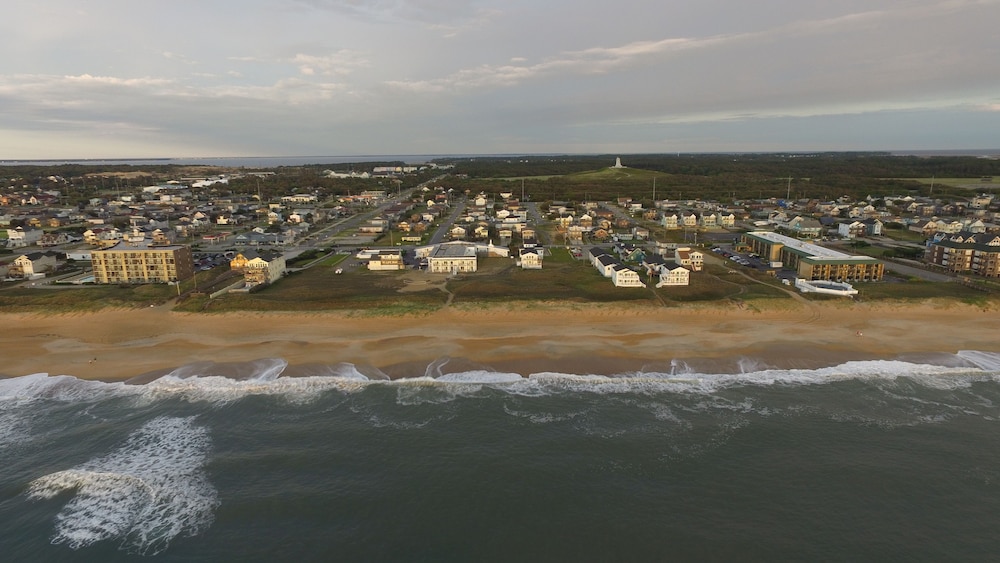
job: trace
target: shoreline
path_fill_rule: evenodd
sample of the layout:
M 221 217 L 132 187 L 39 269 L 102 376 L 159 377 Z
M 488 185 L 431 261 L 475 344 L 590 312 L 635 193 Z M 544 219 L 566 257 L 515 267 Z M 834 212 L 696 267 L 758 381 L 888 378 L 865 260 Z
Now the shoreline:
M 679 363 L 728 371 L 739 368 L 740 361 L 763 367 L 813 369 L 850 360 L 893 359 L 906 355 L 953 354 L 960 350 L 1000 351 L 1000 314 L 954 301 L 925 301 L 915 304 L 819 302 L 755 310 L 727 307 L 717 304 L 669 309 L 611 305 L 550 305 L 443 309 L 423 316 L 361 316 L 342 312 L 288 313 L 284 312 L 203 314 L 173 312 L 168 307 L 73 314 L 0 314 L 7 330 L 0 334 L 0 378 L 44 373 L 107 381 L 124 381 L 197 363 L 233 364 L 278 357 L 289 363 L 289 372 L 299 365 L 352 363 L 362 369 L 374 368 L 392 378 L 420 375 L 437 359 L 453 358 L 451 369 L 484 369 L 523 374 L 548 372 L 608 375 L 640 371 L 665 371 Z

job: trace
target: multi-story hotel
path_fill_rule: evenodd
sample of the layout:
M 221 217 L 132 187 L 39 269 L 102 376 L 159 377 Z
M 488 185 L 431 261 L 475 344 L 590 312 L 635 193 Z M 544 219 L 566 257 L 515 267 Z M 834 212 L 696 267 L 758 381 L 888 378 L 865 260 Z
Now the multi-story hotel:
M 744 234 L 744 242 L 765 261 L 797 272 L 798 277 L 807 280 L 822 280 L 844 282 L 881 281 L 884 276 L 884 264 L 874 258 L 865 256 L 854 256 L 772 232 L 757 231 Z
M 163 283 L 188 279 L 195 274 L 191 247 L 178 245 L 157 245 L 143 239 L 141 242 L 131 241 L 123 241 L 110 248 L 92 251 L 92 260 L 95 283 L 102 284 L 122 283 L 129 284 L 154 283 Z

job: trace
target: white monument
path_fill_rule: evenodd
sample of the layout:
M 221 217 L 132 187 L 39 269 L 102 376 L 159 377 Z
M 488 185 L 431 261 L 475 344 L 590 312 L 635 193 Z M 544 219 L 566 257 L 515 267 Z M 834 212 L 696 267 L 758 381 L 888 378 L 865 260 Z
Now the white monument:
M 619 168 L 617 169 L 624 168 L 624 167 L 621 162 L 621 158 L 620 157 L 616 157 L 616 162 L 613 168 Z

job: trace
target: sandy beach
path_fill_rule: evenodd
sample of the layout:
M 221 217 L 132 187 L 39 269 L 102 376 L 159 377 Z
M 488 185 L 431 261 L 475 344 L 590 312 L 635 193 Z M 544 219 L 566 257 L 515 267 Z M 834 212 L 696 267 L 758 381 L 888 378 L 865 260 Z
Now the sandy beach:
M 463 358 L 466 365 L 480 365 L 525 374 L 551 370 L 572 373 L 620 373 L 624 370 L 661 369 L 678 360 L 696 364 L 750 359 L 772 367 L 817 367 L 851 359 L 889 359 L 907 355 L 964 350 L 1000 351 L 1000 314 L 955 302 L 925 302 L 918 305 L 852 304 L 832 302 L 761 311 L 721 305 L 674 309 L 609 306 L 530 306 L 468 310 L 449 308 L 424 316 L 374 317 L 343 313 L 273 313 L 195 314 L 173 312 L 167 307 L 67 315 L 0 315 L 7 328 L 0 337 L 1 375 L 12 376 L 42 373 L 119 381 L 196 362 L 242 362 L 264 358 L 284 358 L 290 365 L 350 363 L 378 368 L 393 377 L 422 373 L 422 366 L 442 357 Z

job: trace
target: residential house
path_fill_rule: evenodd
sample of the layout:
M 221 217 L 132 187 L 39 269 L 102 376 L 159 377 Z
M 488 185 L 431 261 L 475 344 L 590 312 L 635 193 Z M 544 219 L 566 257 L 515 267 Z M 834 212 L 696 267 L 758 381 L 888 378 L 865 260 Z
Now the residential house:
M 245 284 L 248 288 L 260 285 L 273 283 L 280 279 L 284 274 L 286 270 L 286 259 L 279 253 L 263 251 L 248 259 L 243 266 L 243 272 Z
M 37 243 L 38 247 L 51 247 L 69 243 L 73 241 L 73 238 L 68 233 L 62 232 L 55 232 L 51 233 L 44 233 Z
M 612 269 L 614 265 L 619 263 L 617 259 L 602 248 L 594 247 L 589 250 L 588 255 L 593 266 L 605 277 L 611 277 L 612 273 Z
M 698 272 L 703 269 L 704 261 L 704 254 L 689 247 L 679 247 L 674 250 L 674 261 L 692 271 Z
M 838 224 L 838 235 L 843 238 L 852 239 L 865 236 L 866 230 L 865 224 L 860 221 L 855 220 L 851 221 L 846 221 Z
M 542 269 L 543 259 L 543 249 L 535 247 L 536 248 L 521 248 L 519 251 L 519 256 L 517 264 L 519 266 L 523 269 Z
M 672 261 L 667 261 L 658 269 L 659 281 L 656 285 L 657 288 L 663 287 L 684 286 L 688 286 L 690 282 L 690 271 L 683 267 Z
M 57 265 L 56 257 L 52 254 L 48 253 L 35 252 L 19 256 L 11 264 L 8 269 L 7 276 L 11 278 L 20 279 L 33 279 L 39 277 L 43 277 L 44 273 L 55 269 Z
M 622 264 L 618 263 L 611 267 L 612 273 L 610 276 L 615 287 L 645 287 L 638 273 Z
M 822 226 L 818 220 L 808 217 L 796 216 L 780 226 L 786 229 L 801 238 L 816 238 L 820 236 L 822 230 Z
M 11 249 L 24 247 L 36 244 L 41 238 L 44 233 L 41 229 L 18 227 L 6 230 L 8 239 L 6 247 Z

